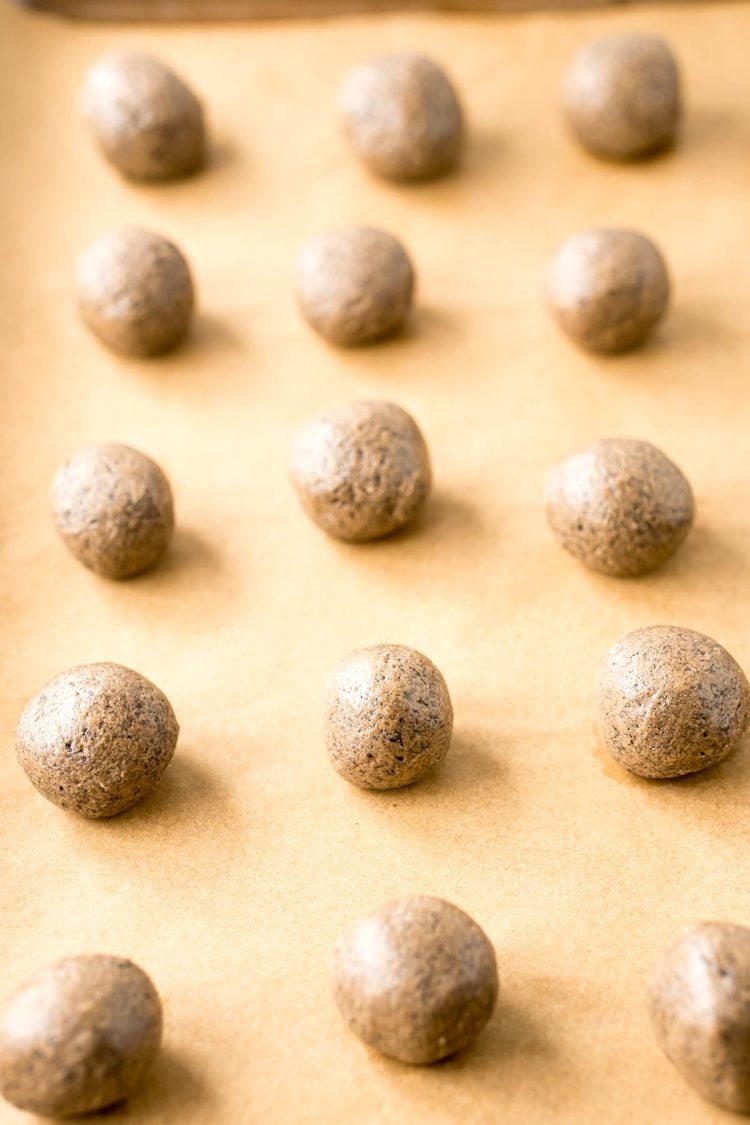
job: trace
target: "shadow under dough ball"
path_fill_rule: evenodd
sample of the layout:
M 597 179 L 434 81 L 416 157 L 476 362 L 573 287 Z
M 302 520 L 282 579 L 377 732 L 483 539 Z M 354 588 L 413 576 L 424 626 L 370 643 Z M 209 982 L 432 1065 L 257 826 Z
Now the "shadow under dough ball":
M 367 915 L 345 930 L 336 941 L 333 968 L 334 999 L 351 1030 L 370 1046 L 388 1056 L 409 1064 L 429 1064 L 452 1055 L 468 1046 L 483 1029 L 497 1004 L 498 980 L 494 949 L 481 928 L 464 912 L 446 901 L 424 895 L 400 898 Z
M 545 279 L 545 292 L 549 307 L 561 329 L 579 346 L 592 353 L 613 354 L 641 345 L 665 314 L 670 297 L 670 280 L 664 259 L 654 243 L 636 231 L 602 228 L 574 234 L 563 244 L 547 267 Z
M 180 727 L 168 699 L 154 684 L 135 671 L 113 663 L 96 663 L 72 668 L 51 680 L 27 703 L 20 716 L 16 734 L 16 749 L 19 763 L 36 789 L 53 804 L 91 819 L 114 816 L 134 806 L 157 786 L 172 758 Z
M 194 173 L 204 165 L 206 156 L 206 140 L 203 112 L 200 102 L 179 77 L 155 58 L 133 53 L 112 53 L 101 58 L 88 72 L 82 93 L 81 103 L 85 120 L 96 143 L 111 163 L 126 176 L 138 180 L 168 180 Z
M 607 653 L 597 672 L 596 686 L 598 725 L 605 748 L 620 765 L 645 778 L 674 778 L 700 771 L 721 762 L 741 741 L 748 725 L 750 689 L 741 668 L 722 646 L 710 638 L 692 630 L 671 626 L 651 626 L 626 634 Z
M 628 577 L 644 574 L 659 566 L 675 552 L 687 536 L 694 518 L 694 505 L 691 487 L 681 471 L 659 449 L 645 441 L 619 438 L 600 440 L 565 458 L 551 469 L 546 478 L 545 499 L 547 520 L 558 542 L 571 554 L 593 570 L 612 576 Z
M 421 433 L 411 416 L 399 406 L 387 402 L 361 401 L 347 404 L 317 416 L 300 429 L 294 442 L 292 453 L 291 479 L 303 507 L 312 520 L 330 535 L 347 541 L 360 542 L 377 539 L 391 534 L 412 522 L 428 496 L 431 486 L 431 471 L 428 450 Z
M 194 306 L 194 289 L 187 261 L 175 245 L 158 234 L 138 229 L 125 227 L 108 231 L 96 238 L 79 256 L 76 268 L 76 281 L 78 305 L 84 321 L 100 340 L 113 350 L 127 355 L 142 357 L 160 354 L 176 346 L 188 333 Z
M 389 234 L 372 228 L 352 226 L 326 232 L 307 241 L 302 248 L 297 265 L 296 288 L 298 303 L 305 318 L 320 335 L 338 346 L 357 346 L 373 342 L 394 334 L 401 328 L 411 308 L 415 281 L 413 266 L 402 245 Z
M 398 181 L 431 179 L 452 170 L 458 162 L 463 147 L 464 131 L 463 113 L 453 85 L 442 69 L 430 59 L 419 54 L 403 52 L 378 56 L 348 72 L 344 78 L 339 93 L 339 111 L 345 135 L 354 151 L 369 169 L 382 177 Z
M 53 516 L 57 531 L 75 558 L 91 570 L 108 578 L 122 579 L 144 571 L 161 560 L 171 540 L 174 524 L 173 500 L 168 480 L 157 464 L 143 454 L 125 445 L 111 443 L 82 446 L 55 474 L 51 489 Z
M 331 761 L 336 771 L 349 782 L 367 789 L 392 789 L 411 784 L 433 769 L 446 755 L 450 745 L 453 723 L 453 709 L 445 680 L 433 662 L 414 649 L 399 645 L 377 645 L 354 651 L 335 668 L 329 679 L 326 700 L 326 744 Z
M 159 996 L 148 976 L 130 960 L 103 955 L 87 955 L 63 959 L 40 970 L 14 993 L 0 1016 L 0 1093 L 20 1110 L 59 1118 L 102 1110 L 124 1100 L 141 1084 L 159 1052 L 162 1034 L 162 1010 Z
M 744 1113 L 750 1112 L 750 953 L 750 928 L 725 923 L 705 922 L 686 929 L 658 960 L 650 977 L 648 992 L 650 1018 L 660 1047 L 685 1080 L 705 1098 L 727 1109 Z
M 564 110 L 571 128 L 583 146 L 595 155 L 616 160 L 627 160 L 645 157 L 671 145 L 675 139 L 681 115 L 680 77 L 676 61 L 667 44 L 659 38 L 640 34 L 619 34 L 596 40 L 583 46 L 575 56 L 565 76 L 563 91 Z

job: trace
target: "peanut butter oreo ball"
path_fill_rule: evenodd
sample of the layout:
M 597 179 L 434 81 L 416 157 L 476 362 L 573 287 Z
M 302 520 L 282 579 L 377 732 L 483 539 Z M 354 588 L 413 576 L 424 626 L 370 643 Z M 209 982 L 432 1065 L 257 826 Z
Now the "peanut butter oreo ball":
M 494 949 L 481 928 L 465 912 L 445 901 L 424 895 L 397 899 L 355 923 L 341 934 L 335 946 L 333 973 L 334 999 L 351 1030 L 370 1046 L 388 1056 L 409 1064 L 428 1064 L 457 1053 L 469 1045 L 484 1028 L 494 1009 L 499 989 Z
M 194 306 L 193 282 L 187 262 L 177 247 L 165 238 L 147 231 L 127 227 L 108 231 L 101 235 L 79 256 L 76 271 L 78 305 L 84 321 L 100 340 L 113 350 L 128 355 L 142 357 L 160 354 L 176 346 L 187 334 Z
M 101 58 L 88 72 L 82 95 L 82 106 L 85 119 L 96 142 L 109 161 L 125 175 L 135 180 L 167 180 L 187 175 L 203 167 L 206 154 L 206 141 L 202 107 L 197 98 L 178 76 L 156 59 L 134 53 L 112 53 Z
M 411 416 L 399 406 L 387 402 L 361 401 L 345 405 L 315 417 L 300 429 L 293 445 L 291 479 L 303 507 L 312 520 L 331 536 L 354 542 L 374 540 L 391 534 L 413 521 L 431 489 L 431 471 L 428 451 L 421 433 Z
M 345 134 L 352 148 L 369 169 L 382 177 L 398 181 L 426 180 L 444 174 L 457 164 L 462 150 L 464 130 L 462 110 L 453 86 L 443 70 L 430 59 L 418 54 L 405 52 L 378 56 L 350 71 L 344 78 L 339 95 L 339 108 Z
M 610 354 L 624 351 L 641 345 L 664 315 L 669 302 L 670 282 L 665 261 L 654 243 L 636 231 L 602 228 L 575 234 L 564 243 L 548 266 L 545 279 L 546 298 L 550 309 L 561 329 L 579 346 L 593 353 Z
M 338 773 L 353 784 L 369 789 L 392 789 L 413 783 L 430 771 L 446 756 L 450 745 L 453 723 L 453 709 L 445 680 L 433 662 L 414 649 L 399 645 L 377 645 L 354 651 L 335 668 L 329 680 L 326 705 L 326 743 L 331 762 Z
M 180 727 L 167 697 L 150 681 L 131 669 L 110 662 L 77 666 L 51 680 L 25 705 L 16 730 L 16 747 L 19 763 L 36 789 L 53 804 L 92 819 L 114 816 L 134 806 L 157 786 L 172 758 Z
M 582 145 L 596 155 L 610 159 L 627 160 L 645 157 L 670 145 L 675 139 L 681 113 L 680 81 L 677 64 L 667 44 L 657 37 L 628 33 L 609 36 L 589 43 L 579 50 L 566 75 L 564 85 L 564 108 L 569 123 Z
M 593 570 L 612 576 L 636 576 L 652 570 L 671 556 L 683 542 L 691 527 L 694 514 L 692 490 L 682 472 L 659 449 L 647 442 L 622 438 L 600 439 L 562 460 L 547 475 L 545 496 L 547 520 L 556 538 L 565 549 Z
M 596 684 L 598 723 L 604 745 L 613 758 L 631 772 L 647 778 L 673 778 L 700 771 L 721 762 L 741 741 L 747 728 L 750 709 L 750 687 L 739 665 L 719 643 L 695 631 L 672 626 L 650 626 L 627 634 L 608 651 L 599 669 Z
M 0 1093 L 18 1109 L 59 1119 L 108 1108 L 130 1096 L 146 1077 L 158 1053 L 162 1034 L 162 1011 L 159 997 L 149 977 L 130 960 L 100 954 L 65 958 L 43 969 L 17 990 L 0 1016 Z

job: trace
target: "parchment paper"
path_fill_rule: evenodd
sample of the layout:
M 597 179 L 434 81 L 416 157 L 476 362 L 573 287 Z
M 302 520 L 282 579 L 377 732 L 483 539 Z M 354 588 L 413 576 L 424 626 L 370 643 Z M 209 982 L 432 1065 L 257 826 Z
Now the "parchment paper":
M 750 670 L 747 618 L 750 227 L 749 5 L 715 4 L 522 17 L 372 17 L 252 27 L 78 27 L 0 7 L 2 285 L 1 544 L 3 651 L 0 776 L 0 991 L 4 995 L 42 964 L 66 954 L 103 950 L 133 958 L 154 977 L 166 1006 L 166 1054 L 145 1089 L 112 1118 L 164 1125 L 271 1123 L 705 1123 L 724 1119 L 685 1086 L 654 1045 L 642 989 L 653 958 L 685 922 L 712 917 L 750 924 L 750 757 L 746 747 L 714 772 L 676 783 L 640 782 L 604 760 L 593 728 L 592 679 L 601 654 L 625 631 L 653 622 L 679 623 L 714 635 Z M 337 932 L 360 912 L 412 891 L 446 896 L 473 915 L 496 944 L 503 992 L 495 1017 L 474 1050 L 435 1069 L 409 1069 L 371 1054 L 345 1027 L 329 996 L 328 959 Z M 157 794 L 127 816 L 86 823 L 37 796 L 14 761 L 13 730 L 24 701 L 68 665 L 116 660 L 142 671 L 169 695 L 183 727 L 174 764 Z M 551 540 L 540 505 L 545 468 L 581 443 L 609 433 L 652 439 L 681 465 L 697 491 L 698 523 L 681 553 L 660 572 L 639 581 L 608 580 L 585 571 Z M 328 541 L 301 513 L 286 479 L 289 439 L 310 414 L 355 396 L 392 398 L 414 413 L 432 446 L 436 495 L 417 530 L 371 547 Z M 385 640 L 415 645 L 445 672 L 456 710 L 456 739 L 443 769 L 427 782 L 398 793 L 366 793 L 346 785 L 330 768 L 321 741 L 321 695 L 328 668 L 351 648 Z M 372 181 L 340 143 L 332 106 L 342 70 L 372 52 L 411 45 L 443 60 L 461 87 L 472 133 L 462 174 L 432 186 L 401 188 Z M 668 35 L 685 67 L 687 118 L 675 153 L 639 167 L 608 166 L 584 155 L 560 126 L 557 96 L 560 72 L 572 50 L 589 35 L 631 26 Z M 168 562 L 154 573 L 120 585 L 99 579 L 75 563 L 53 534 L 45 495 L 54 469 L 81 442 L 125 440 L 159 460 L 174 482 L 180 530 Z M 177 66 L 206 98 L 216 153 L 204 176 L 168 187 L 129 186 L 97 155 L 79 123 L 75 99 L 86 66 L 112 46 L 150 50 Z M 635 225 L 659 240 L 674 273 L 674 309 L 646 350 L 610 361 L 584 357 L 559 335 L 539 299 L 540 271 L 563 237 L 594 224 Z M 171 357 L 146 363 L 113 358 L 86 332 L 73 309 L 71 271 L 76 253 L 105 226 L 136 222 L 176 238 L 194 266 L 202 310 L 191 342 Z M 299 241 L 326 225 L 351 220 L 379 224 L 405 239 L 420 272 L 419 308 L 409 333 L 391 343 L 355 354 L 332 351 L 310 333 L 295 310 L 289 278 Z M 29 1120 L 3 1104 L 1 1122 Z

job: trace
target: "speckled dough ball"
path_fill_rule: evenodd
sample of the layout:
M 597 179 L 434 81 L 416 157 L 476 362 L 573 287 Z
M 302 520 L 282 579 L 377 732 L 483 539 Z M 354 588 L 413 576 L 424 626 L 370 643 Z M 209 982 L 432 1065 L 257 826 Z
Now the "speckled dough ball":
M 569 123 L 580 142 L 592 153 L 610 159 L 628 160 L 647 156 L 670 145 L 675 140 L 681 113 L 680 82 L 677 64 L 667 44 L 659 38 L 638 34 L 620 34 L 599 39 L 584 46 L 575 57 L 564 80 L 564 108 Z
M 141 1084 L 158 1054 L 162 1033 L 161 1001 L 149 977 L 131 961 L 102 954 L 65 958 L 41 970 L 16 991 L 0 1017 L 0 1092 L 14 1106 L 36 1114 L 62 1118 L 107 1108 L 127 1098 Z
M 348 404 L 315 417 L 301 428 L 295 440 L 292 455 L 291 479 L 303 507 L 313 521 L 330 535 L 348 541 L 367 541 L 384 537 L 404 527 L 415 518 L 431 489 L 431 471 L 428 451 L 421 433 L 411 416 L 399 406 L 386 402 L 362 401 Z
M 333 767 L 347 780 L 366 789 L 392 789 L 413 783 L 435 767 L 446 755 L 450 745 L 453 723 L 453 709 L 445 680 L 435 665 L 418 651 L 401 645 L 377 645 L 354 651 L 335 668 L 329 679 L 326 702 L 326 743 Z
M 156 787 L 173 756 L 179 732 L 178 722 L 167 698 L 154 684 L 133 670 L 110 662 L 78 666 L 57 676 L 25 705 L 16 731 L 16 748 L 19 762 L 35 788 L 52 803 L 88 818 L 110 817 L 131 808 Z
M 160 354 L 176 346 L 187 334 L 194 306 L 194 291 L 188 263 L 176 246 L 160 235 L 133 228 L 119 228 L 100 235 L 79 257 L 76 270 L 77 298 L 81 315 L 91 330 L 111 349 L 127 355 L 142 357 Z
M 156 564 L 163 556 L 171 540 L 174 523 L 173 501 L 169 482 L 159 466 L 143 454 L 127 446 L 114 443 L 83 446 L 56 472 L 51 489 L 51 499 L 55 526 L 64 542 L 76 559 L 92 570 L 107 577 L 121 579 L 141 572 Z
M 401 328 L 411 308 L 415 279 L 412 264 L 404 248 L 395 238 L 380 230 L 353 226 L 329 231 L 311 239 L 304 245 L 298 261 L 296 287 L 298 302 L 304 316 L 317 332 L 332 343 L 343 346 L 355 346 L 369 343 L 394 334 Z
M 750 703 L 750 687 L 740 667 L 721 645 L 696 631 L 670 626 L 650 626 L 627 634 L 610 649 L 599 668 L 596 685 L 599 730 L 605 746 L 614 759 L 631 772 L 647 778 L 673 778 L 703 770 L 723 760 L 740 742 L 747 728 Z
M 88 72 L 82 94 L 82 107 L 85 119 L 95 141 L 111 163 L 128 177 L 139 180 L 166 180 L 190 174 L 203 166 L 206 154 L 206 138 L 201 104 L 179 77 L 157 60 L 140 54 L 114 53 L 102 57 Z
M 665 261 L 654 243 L 637 232 L 617 229 L 594 229 L 571 236 L 561 247 L 546 269 L 545 288 L 548 305 L 559 326 L 577 345 L 593 353 L 609 354 L 628 350 L 641 344 L 666 313 L 670 294 L 670 283 Z
M 743 1113 L 750 1111 L 750 931 L 745 926 L 707 922 L 687 928 L 674 944 L 668 948 L 656 963 L 649 982 L 649 1011 L 659 1045 L 686 1081 L 705 1098 L 727 1109 Z
M 376 57 L 350 71 L 343 80 L 339 95 L 339 109 L 345 134 L 354 151 L 371 171 L 385 178 L 404 181 L 434 178 L 452 169 L 458 162 L 463 145 L 463 113 L 454 88 L 444 71 L 430 59 L 415 53 L 396 53 Z
M 443 900 L 422 895 L 398 899 L 362 918 L 342 933 L 335 946 L 333 980 L 335 1000 L 350 1029 L 369 1045 L 384 1054 L 409 1064 L 430 1064 L 466 1048 L 483 1029 L 496 1006 L 498 983 L 495 951 L 481 928 L 463 911 Z
M 636 576 L 652 570 L 671 556 L 685 539 L 693 522 L 694 506 L 690 485 L 680 470 L 659 449 L 645 441 L 620 438 L 610 438 L 597 441 L 562 460 L 547 475 L 545 497 L 548 522 L 559 543 L 575 557 L 594 570 L 612 576 Z

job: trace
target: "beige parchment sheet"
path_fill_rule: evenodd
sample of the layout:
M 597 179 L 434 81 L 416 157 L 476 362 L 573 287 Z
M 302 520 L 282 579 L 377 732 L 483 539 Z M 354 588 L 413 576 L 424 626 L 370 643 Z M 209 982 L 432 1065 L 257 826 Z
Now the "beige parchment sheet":
M 111 1118 L 163 1125 L 340 1123 L 705 1123 L 725 1118 L 690 1092 L 656 1049 L 643 1005 L 643 981 L 657 952 L 685 922 L 708 917 L 750 923 L 750 756 L 745 748 L 713 773 L 672 784 L 639 782 L 603 759 L 593 730 L 592 679 L 602 652 L 624 632 L 652 622 L 678 623 L 710 633 L 750 669 L 747 597 L 750 556 L 750 378 L 749 5 L 713 3 L 527 17 L 361 17 L 280 26 L 78 27 L 0 6 L 1 458 L 2 678 L 0 716 L 0 991 L 4 994 L 42 964 L 65 954 L 101 950 L 132 957 L 152 975 L 166 1002 L 165 1054 L 147 1087 Z M 474 1051 L 433 1069 L 409 1069 L 372 1054 L 346 1030 L 329 996 L 328 959 L 337 931 L 362 911 L 412 891 L 446 896 L 476 917 L 496 946 L 503 990 L 496 1014 Z M 176 757 L 159 792 L 130 814 L 105 822 L 83 822 L 37 796 L 14 761 L 14 726 L 24 701 L 61 669 L 96 659 L 126 663 L 153 679 L 170 697 L 183 727 Z M 539 502 L 545 468 L 577 445 L 610 433 L 652 439 L 683 467 L 697 491 L 698 525 L 678 557 L 652 577 L 624 582 L 588 574 L 551 541 Z M 352 397 L 392 398 L 414 412 L 432 447 L 437 489 L 419 528 L 374 546 L 347 546 L 328 540 L 302 516 L 286 479 L 289 439 L 306 416 Z M 329 767 L 321 740 L 321 692 L 329 667 L 353 646 L 398 641 L 423 649 L 445 673 L 455 703 L 456 739 L 444 767 L 427 782 L 398 793 L 366 793 L 346 785 Z M 372 181 L 342 147 L 332 107 L 341 71 L 370 52 L 412 46 L 443 59 L 464 95 L 472 133 L 462 174 L 432 186 L 401 188 Z M 560 70 L 580 40 L 622 26 L 668 35 L 685 67 L 687 114 L 682 143 L 672 155 L 639 167 L 609 167 L 582 154 L 560 126 L 557 98 Z M 94 152 L 76 117 L 76 93 L 87 64 L 111 46 L 149 50 L 176 65 L 205 97 L 216 147 L 213 165 L 201 178 L 167 187 L 128 186 Z M 172 554 L 159 571 L 120 585 L 96 578 L 68 556 L 51 529 L 46 494 L 53 469 L 81 442 L 125 440 L 158 459 L 173 480 L 180 525 Z M 639 354 L 601 361 L 577 353 L 554 329 L 539 297 L 540 270 L 560 239 L 594 224 L 632 224 L 657 238 L 674 273 L 674 308 L 651 345 Z M 201 309 L 192 340 L 175 355 L 149 363 L 113 358 L 76 319 L 70 277 L 75 253 L 105 226 L 137 222 L 174 237 L 193 262 Z M 297 246 L 306 235 L 342 220 L 379 224 L 405 239 L 420 272 L 419 306 L 409 333 L 387 345 L 353 353 L 332 351 L 308 331 L 295 310 L 289 282 Z M 2 1125 L 29 1119 L 2 1104 Z

